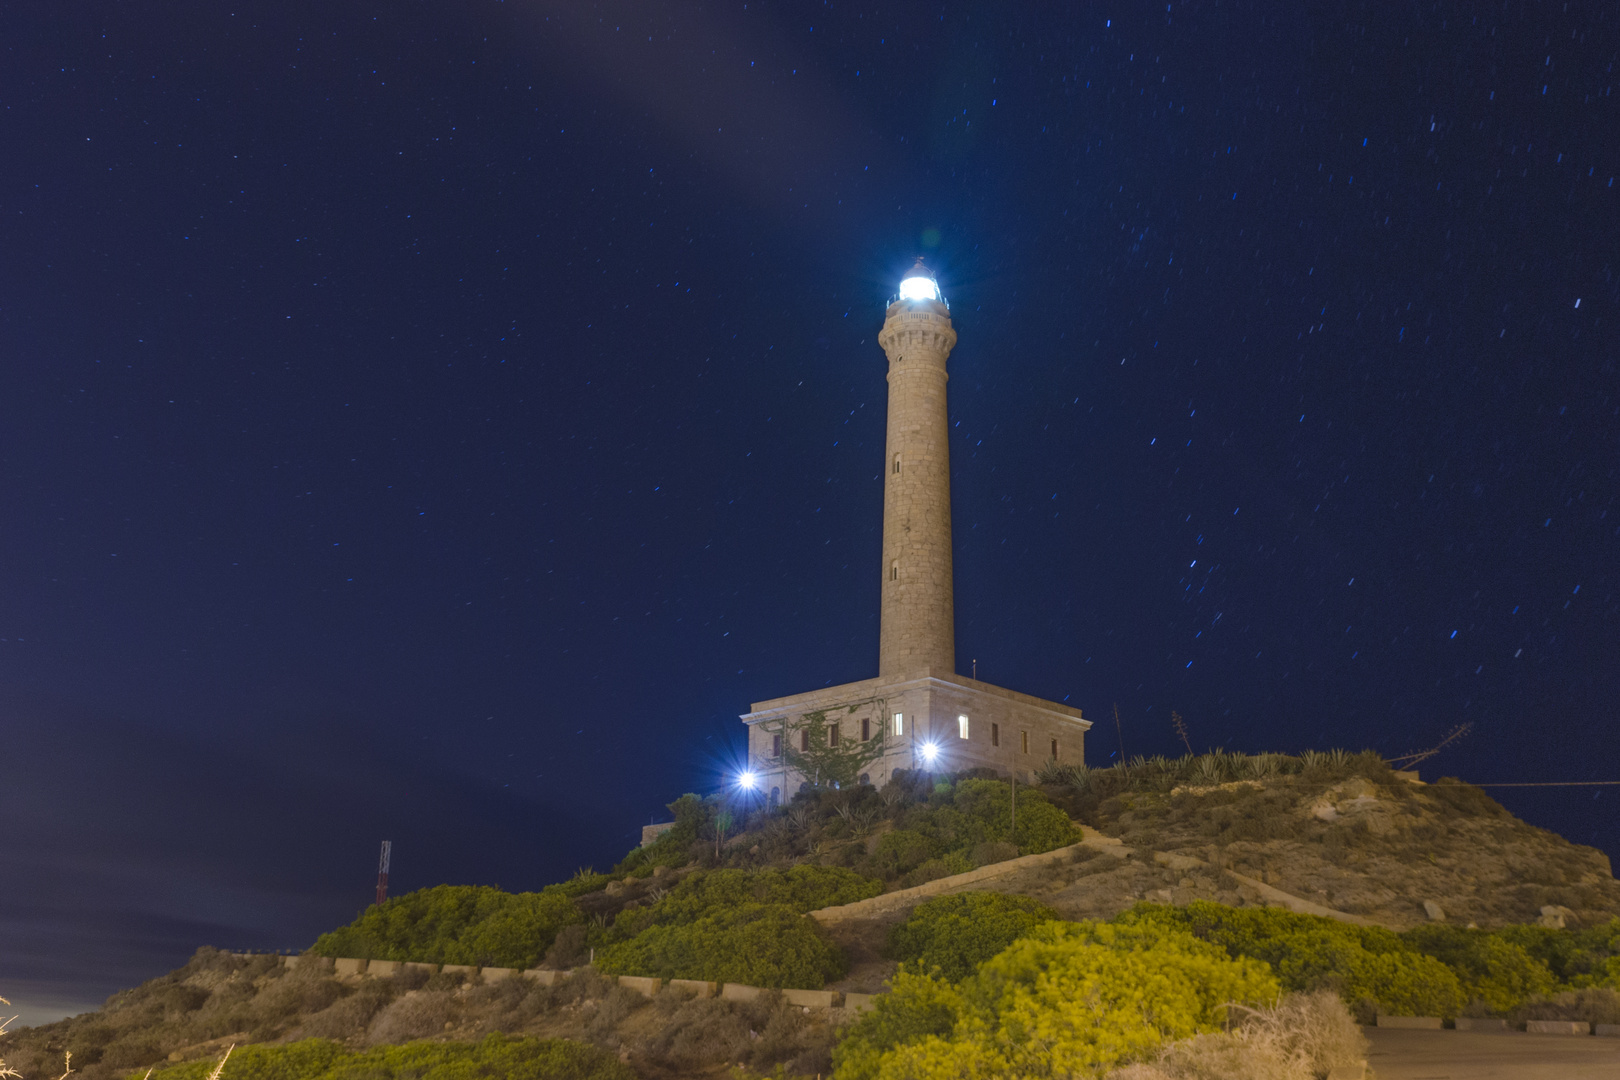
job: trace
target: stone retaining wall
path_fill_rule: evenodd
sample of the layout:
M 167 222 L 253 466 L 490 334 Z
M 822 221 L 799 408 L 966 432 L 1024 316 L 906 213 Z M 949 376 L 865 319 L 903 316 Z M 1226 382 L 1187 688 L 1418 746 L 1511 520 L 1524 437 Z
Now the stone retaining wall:
M 732 983 L 721 985 L 708 981 L 677 979 L 665 980 L 652 977 L 601 975 L 604 979 L 652 998 L 665 988 L 699 998 L 719 997 L 725 1000 L 752 1001 L 773 993 L 780 993 L 788 1004 L 807 1009 L 827 1009 L 844 1008 L 857 1012 L 870 1008 L 875 995 L 837 992 L 823 989 L 771 989 Z M 406 968 L 471 977 L 477 975 L 488 981 L 520 977 L 534 980 L 545 986 L 558 985 L 577 972 L 545 969 L 517 969 L 506 967 L 483 967 L 347 958 L 330 958 L 306 954 L 283 956 L 283 964 L 290 969 L 314 969 L 346 978 L 388 977 Z

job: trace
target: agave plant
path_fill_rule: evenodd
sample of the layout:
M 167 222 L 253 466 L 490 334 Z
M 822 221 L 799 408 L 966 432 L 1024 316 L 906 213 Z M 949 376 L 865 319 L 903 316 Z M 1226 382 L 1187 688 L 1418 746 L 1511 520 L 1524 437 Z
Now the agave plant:
M 1299 757 L 1303 770 L 1308 773 L 1316 773 L 1325 769 L 1328 764 L 1328 755 L 1314 750 L 1305 750 Z
M 1208 785 L 1219 783 L 1223 778 L 1223 764 L 1217 754 L 1209 754 L 1199 757 L 1196 768 L 1196 778 L 1200 783 Z

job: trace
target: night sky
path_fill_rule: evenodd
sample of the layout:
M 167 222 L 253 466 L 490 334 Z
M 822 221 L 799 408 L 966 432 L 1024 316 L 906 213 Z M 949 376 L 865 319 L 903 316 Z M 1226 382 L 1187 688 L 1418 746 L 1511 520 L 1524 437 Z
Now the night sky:
M 197 946 L 301 948 L 370 901 L 378 840 L 394 840 L 394 892 L 447 881 L 530 888 L 617 860 L 683 790 L 713 791 L 740 747 L 750 702 L 876 675 L 886 361 L 874 338 L 900 274 L 921 253 L 937 271 L 961 339 L 950 364 L 958 667 L 994 683 L 1083 707 L 1093 765 L 1127 754 L 1177 753 L 1173 708 L 1199 750 L 1423 749 L 1466 722 L 1473 733 L 1422 769 L 1478 781 L 1620 780 L 1615 713 L 1620 539 L 1616 252 L 1620 252 L 1620 15 L 1604 3 L 1015 5 L 341 0 L 161 5 L 23 0 L 0 12 L 0 991 L 38 1022 L 176 966 Z M 1620 854 L 1619 788 L 1499 789 L 1527 820 Z

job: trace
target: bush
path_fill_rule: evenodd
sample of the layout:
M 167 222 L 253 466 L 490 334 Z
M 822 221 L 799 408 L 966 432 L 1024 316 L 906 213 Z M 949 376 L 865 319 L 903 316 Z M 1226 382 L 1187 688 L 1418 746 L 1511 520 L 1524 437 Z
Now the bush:
M 1582 931 L 1562 930 L 1536 925 L 1520 925 L 1507 927 L 1495 932 L 1496 936 L 1523 949 L 1548 967 L 1559 982 L 1575 986 L 1610 986 L 1620 990 L 1620 917 Z
M 1547 965 L 1533 956 L 1524 948 L 1487 931 L 1435 924 L 1407 930 L 1400 937 L 1419 951 L 1444 963 L 1457 974 L 1466 999 L 1479 1001 L 1492 1012 L 1509 1012 L 1530 996 L 1550 994 L 1557 982 Z
M 994 956 L 1042 922 L 1058 918 L 1057 913 L 1027 897 L 977 892 L 940 897 L 917 906 L 905 922 L 893 928 L 888 939 L 888 955 L 905 963 L 917 964 L 921 971 L 935 971 L 947 981 L 958 982 L 972 974 L 978 965 Z
M 1340 1000 L 1328 991 L 1309 995 L 1288 995 L 1275 1005 L 1247 1011 L 1238 1025 L 1226 1032 L 1203 1034 L 1164 1045 L 1153 1064 L 1136 1064 L 1108 1073 L 1108 1080 L 1205 1080 L 1240 1076 L 1246 1080 L 1315 1080 L 1336 1067 L 1366 1058 L 1367 1040 Z
M 1153 1052 L 1163 1040 L 1219 1030 L 1228 1003 L 1270 1001 L 1278 995 L 1277 981 L 1256 960 L 1228 958 L 1222 949 L 1171 926 L 1046 922 L 989 961 L 959 987 L 922 975 L 904 972 L 874 1010 L 857 1021 L 834 1054 L 837 1080 L 916 1080 L 977 1075 L 1042 1076 L 1097 1075 L 1120 1061 Z
M 1529 1020 L 1572 1020 L 1593 1023 L 1620 1024 L 1620 993 L 1608 988 L 1586 988 L 1547 996 L 1539 996 L 1526 1001 L 1513 1011 L 1513 1019 L 1518 1022 Z
M 439 1043 L 417 1042 L 356 1052 L 347 1051 L 338 1043 L 314 1039 L 279 1045 L 248 1045 L 232 1052 L 227 1071 L 232 1080 L 465 1080 L 474 1076 L 480 1080 L 634 1080 L 635 1074 L 609 1053 L 584 1044 L 556 1039 L 513 1038 L 493 1034 L 475 1043 Z M 157 1070 L 150 1075 L 155 1080 L 205 1080 L 215 1067 L 215 1061 L 203 1060 Z
M 1347 1002 L 1371 1001 L 1376 1009 L 1394 1015 L 1458 1015 L 1467 1001 L 1457 975 L 1443 962 L 1415 951 L 1395 933 L 1378 928 L 1358 927 L 1315 916 L 1295 914 L 1278 908 L 1240 909 L 1206 901 L 1195 901 L 1181 910 L 1142 904 L 1121 916 L 1122 922 L 1156 922 L 1185 927 L 1200 938 L 1223 946 L 1231 956 L 1249 956 L 1268 963 L 1285 989 L 1295 991 L 1334 990 Z
M 582 916 L 565 889 L 556 885 L 537 893 L 508 893 L 487 886 L 442 886 L 419 890 L 366 909 L 353 923 L 322 935 L 311 949 L 316 955 L 488 966 L 532 967 L 545 952 L 561 927 L 582 921 Z
M 782 906 L 797 914 L 877 896 L 883 884 L 844 868 L 800 865 L 784 871 L 772 869 L 753 871 L 729 869 L 691 873 L 664 897 L 647 908 L 620 916 L 608 938 L 613 942 L 623 941 L 652 926 L 683 924 L 720 914 L 746 904 Z
M 846 973 L 847 964 L 841 951 L 823 939 L 815 923 L 787 904 L 744 903 L 735 907 L 723 907 L 688 922 L 652 925 L 636 934 L 632 939 L 596 950 L 596 966 L 605 972 L 662 977 L 736 982 L 765 987 L 818 988 Z

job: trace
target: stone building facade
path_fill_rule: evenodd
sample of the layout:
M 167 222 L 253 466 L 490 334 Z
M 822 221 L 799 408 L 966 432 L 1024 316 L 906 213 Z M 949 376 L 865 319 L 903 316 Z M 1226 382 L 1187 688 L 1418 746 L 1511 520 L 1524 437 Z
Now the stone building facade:
M 756 703 L 741 719 L 749 728 L 749 768 L 773 799 L 789 798 L 803 781 L 786 764 L 791 742 L 811 737 L 804 717 L 821 713 L 834 728 L 821 733 L 829 739 L 882 740 L 884 749 L 863 778 L 881 786 L 897 769 L 947 771 L 986 766 L 1025 779 L 1044 762 L 1083 763 L 1085 731 L 1091 726 L 1077 709 L 958 675 L 955 670 L 952 552 L 946 361 L 957 340 L 948 306 L 920 259 L 888 306 L 879 340 L 889 360 L 879 664 L 877 678 Z

